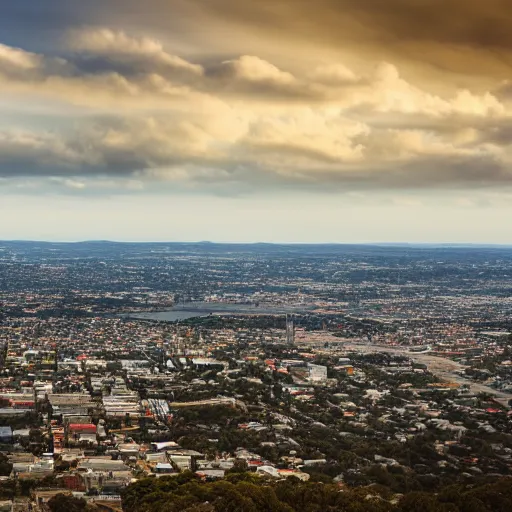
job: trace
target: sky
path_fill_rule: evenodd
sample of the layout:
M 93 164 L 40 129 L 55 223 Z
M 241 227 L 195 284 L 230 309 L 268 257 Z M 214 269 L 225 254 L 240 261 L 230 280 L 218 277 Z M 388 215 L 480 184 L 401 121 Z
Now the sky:
M 178 241 L 369 243 L 373 242 L 512 243 L 512 50 L 512 11 L 509 0 L 385 0 L 131 0 L 0 0 L 0 239 Z

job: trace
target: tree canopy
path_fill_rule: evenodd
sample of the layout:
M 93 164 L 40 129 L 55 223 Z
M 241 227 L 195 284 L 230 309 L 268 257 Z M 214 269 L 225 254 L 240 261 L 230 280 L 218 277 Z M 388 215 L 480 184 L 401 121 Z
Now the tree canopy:
M 510 478 L 505 478 L 490 484 L 483 483 L 470 489 L 457 485 L 449 485 L 436 494 L 425 492 L 412 492 L 402 495 L 393 494 L 387 487 L 375 485 L 350 489 L 335 483 L 303 482 L 295 478 L 275 482 L 247 473 L 251 478 L 241 478 L 212 482 L 201 482 L 193 473 L 187 472 L 174 477 L 148 478 L 130 485 L 123 493 L 123 511 L 128 512 L 323 512 L 502 512 L 512 510 L 512 487 Z

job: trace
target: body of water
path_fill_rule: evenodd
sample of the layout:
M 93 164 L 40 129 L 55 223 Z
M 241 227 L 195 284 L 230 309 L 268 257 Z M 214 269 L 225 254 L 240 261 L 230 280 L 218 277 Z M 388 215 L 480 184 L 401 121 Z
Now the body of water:
M 306 307 L 268 306 L 267 305 L 259 306 L 240 304 L 212 303 L 194 303 L 174 307 L 169 310 L 156 312 L 132 313 L 125 315 L 126 317 L 150 320 L 171 322 L 183 320 L 196 317 L 204 317 L 213 314 L 217 315 L 228 314 L 253 315 L 272 315 L 304 312 L 312 308 Z

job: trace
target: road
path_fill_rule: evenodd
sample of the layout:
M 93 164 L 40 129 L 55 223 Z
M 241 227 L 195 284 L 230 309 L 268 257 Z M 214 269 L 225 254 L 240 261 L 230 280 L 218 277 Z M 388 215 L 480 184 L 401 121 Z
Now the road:
M 454 382 L 469 385 L 472 392 L 479 393 L 488 393 L 494 395 L 500 404 L 508 408 L 508 402 L 512 399 L 512 395 L 495 389 L 483 384 L 471 381 L 462 377 L 456 373 L 465 369 L 465 366 L 457 362 L 444 358 L 430 355 L 428 352 L 422 353 L 417 353 L 409 352 L 407 347 L 392 347 L 381 345 L 362 343 L 355 343 L 351 342 L 343 345 L 345 349 L 368 353 L 377 351 L 393 353 L 406 356 L 418 363 L 427 365 L 428 370 L 437 376 L 443 381 Z

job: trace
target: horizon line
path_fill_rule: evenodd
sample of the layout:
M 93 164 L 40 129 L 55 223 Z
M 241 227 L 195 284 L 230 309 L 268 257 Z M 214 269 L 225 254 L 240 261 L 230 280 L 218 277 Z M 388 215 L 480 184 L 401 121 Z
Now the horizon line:
M 413 246 L 436 247 L 487 247 L 512 248 L 512 243 L 474 242 L 402 242 L 380 241 L 354 242 L 292 242 L 288 241 L 284 242 L 250 241 L 224 241 L 202 240 L 185 241 L 159 240 L 117 240 L 99 239 L 59 240 L 17 239 L 0 239 L 0 243 L 31 243 L 54 244 L 65 244 L 69 245 L 94 243 L 113 244 L 154 244 L 209 245 L 261 245 L 284 246 L 376 246 L 380 247 L 384 246 L 399 247 Z

